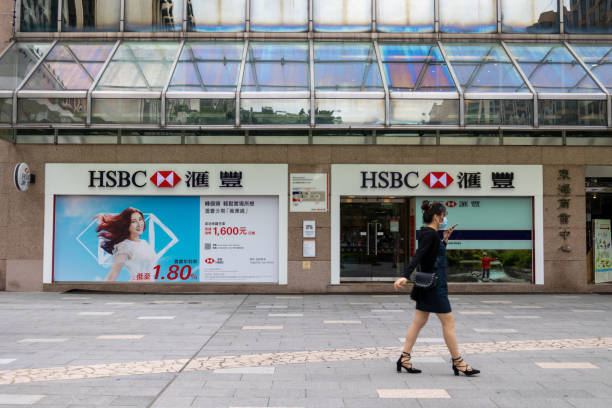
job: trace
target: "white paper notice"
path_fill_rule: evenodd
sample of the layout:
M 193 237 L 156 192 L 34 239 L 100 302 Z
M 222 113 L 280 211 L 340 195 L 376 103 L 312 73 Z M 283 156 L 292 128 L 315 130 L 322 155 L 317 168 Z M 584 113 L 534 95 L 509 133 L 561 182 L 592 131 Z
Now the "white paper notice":
M 200 281 L 205 282 L 278 283 L 278 197 L 230 196 L 200 197 Z
M 315 240 L 304 240 L 303 243 L 303 257 L 316 257 L 316 247 Z

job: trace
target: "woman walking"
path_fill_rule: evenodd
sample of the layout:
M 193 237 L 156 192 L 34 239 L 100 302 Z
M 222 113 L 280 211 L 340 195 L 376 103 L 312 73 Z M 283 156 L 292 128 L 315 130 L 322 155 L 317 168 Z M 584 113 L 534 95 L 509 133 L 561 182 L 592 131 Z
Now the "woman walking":
M 411 352 L 420 331 L 425 326 L 430 313 L 436 313 L 441 322 L 443 330 L 443 336 L 452 358 L 452 368 L 455 375 L 462 373 L 468 376 L 476 375 L 481 371 L 471 368 L 461 357 L 454 329 L 454 320 L 449 301 L 445 268 L 446 258 L 446 244 L 455 227 L 447 229 L 446 209 L 442 203 L 424 201 L 421 207 L 423 214 L 423 222 L 428 225 L 421 228 L 418 243 L 418 249 L 405 271 L 404 276 L 396 280 L 394 284 L 395 290 L 402 288 L 407 282 L 412 271 L 420 264 L 422 272 L 437 273 L 438 278 L 434 287 L 429 289 L 413 288 L 413 297 L 416 301 L 416 307 L 414 319 L 408 330 L 403 351 L 397 362 L 397 372 L 403 368 L 409 373 L 420 373 L 422 370 L 415 369 L 411 362 Z M 439 239 L 438 230 L 445 228 L 442 241 Z

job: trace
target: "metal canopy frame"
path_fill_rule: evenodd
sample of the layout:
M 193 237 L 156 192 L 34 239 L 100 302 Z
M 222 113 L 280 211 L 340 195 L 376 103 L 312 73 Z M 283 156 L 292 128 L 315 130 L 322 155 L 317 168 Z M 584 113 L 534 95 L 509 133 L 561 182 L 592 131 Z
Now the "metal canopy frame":
M 73 91 L 45 90 L 27 90 L 21 89 L 43 63 L 54 48 L 64 41 L 56 40 L 52 42 L 46 52 L 29 71 L 16 89 L 0 91 L 0 97 L 13 98 L 12 127 L 21 128 L 22 124 L 17 121 L 17 98 L 87 98 L 87 112 L 85 128 L 127 128 L 144 127 L 158 129 L 172 129 L 166 123 L 166 99 L 236 99 L 236 119 L 233 125 L 204 126 L 200 125 L 180 125 L 181 129 L 201 130 L 219 128 L 251 128 L 258 125 L 244 125 L 240 123 L 240 108 L 242 99 L 309 99 L 310 123 L 306 125 L 295 125 L 295 128 L 353 129 L 357 128 L 396 129 L 406 128 L 406 125 L 392 125 L 390 120 L 392 100 L 403 99 L 437 100 L 442 99 L 459 100 L 459 129 L 484 129 L 485 125 L 465 125 L 465 100 L 533 100 L 533 128 L 539 128 L 538 100 L 543 99 L 572 100 L 607 100 L 607 129 L 612 128 L 612 95 L 567 41 L 555 43 L 564 47 L 598 87 L 600 92 L 590 93 L 571 93 L 537 92 L 505 41 L 495 41 L 503 50 L 530 92 L 466 92 L 459 81 L 452 62 L 447 53 L 444 41 L 417 43 L 438 46 L 443 60 L 439 64 L 445 64 L 457 90 L 450 92 L 415 92 L 393 91 L 385 74 L 381 51 L 382 44 L 377 41 L 371 42 L 372 56 L 363 64 L 370 64 L 369 69 L 377 69 L 382 83 L 382 91 L 347 91 L 316 90 L 314 48 L 316 43 L 313 38 L 303 44 L 308 44 L 308 63 L 309 89 L 302 91 L 242 91 L 250 40 L 243 40 L 238 80 L 235 91 L 179 91 L 170 89 L 170 84 L 183 52 L 189 44 L 201 42 L 198 40 L 189 41 L 182 39 L 178 47 L 168 76 L 162 90 L 138 91 L 117 91 L 95 90 L 124 40 L 117 40 L 89 89 Z M 316 99 L 384 99 L 384 125 L 342 125 L 316 124 Z M 155 125 L 92 124 L 92 111 L 93 99 L 113 98 L 126 99 L 133 98 L 156 99 L 160 101 L 160 122 Z M 59 123 L 50 124 L 46 123 L 42 127 L 62 128 L 67 126 Z M 286 41 L 296 42 L 292 39 L 272 40 L 277 44 Z M 361 88 L 364 89 L 367 72 L 365 68 Z M 0 56 L 0 61 L 7 51 L 17 43 L 12 43 Z M 509 129 L 524 129 L 524 126 L 508 126 Z M 426 128 L 444 128 L 439 125 L 427 125 Z M 488 62 L 484 57 L 478 64 L 482 66 Z M 417 44 L 407 41 L 392 43 L 403 44 Z M 350 61 L 339 58 L 337 62 Z M 37 126 L 32 124 L 27 124 L 29 128 Z M 235 43 L 235 39 L 227 41 Z M 200 77 L 201 83 L 206 82 Z M 78 127 L 84 125 L 70 125 Z M 264 128 L 271 129 L 271 125 Z

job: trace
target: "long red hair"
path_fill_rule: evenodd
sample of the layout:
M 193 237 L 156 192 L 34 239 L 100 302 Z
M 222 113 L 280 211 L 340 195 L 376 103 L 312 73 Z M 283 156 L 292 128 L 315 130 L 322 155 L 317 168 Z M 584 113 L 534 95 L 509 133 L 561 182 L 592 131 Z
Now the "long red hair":
M 144 214 L 139 210 L 132 207 L 128 207 L 120 213 L 115 215 L 111 214 L 100 214 L 94 217 L 98 220 L 98 225 L 96 230 L 101 240 L 100 247 L 110 254 L 113 253 L 115 245 L 123 241 L 128 238 L 130 234 L 129 229 L 131 222 L 131 217 L 133 213 L 139 213 L 144 221 Z M 146 222 L 143 228 L 146 229 Z

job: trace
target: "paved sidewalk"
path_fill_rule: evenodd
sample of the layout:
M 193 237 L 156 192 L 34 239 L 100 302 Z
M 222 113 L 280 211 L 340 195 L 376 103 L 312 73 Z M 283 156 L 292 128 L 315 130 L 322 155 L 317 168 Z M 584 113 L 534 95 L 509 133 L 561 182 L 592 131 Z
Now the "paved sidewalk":
M 484 372 L 476 378 L 454 377 L 437 318 L 432 316 L 413 352 L 415 366 L 424 370 L 420 375 L 397 374 L 394 366 L 415 307 L 408 296 L 328 295 L 281 296 L 267 295 L 144 295 L 30 293 L 25 294 L 0 292 L 0 406 L 81 407 L 314 407 L 318 408 L 423 407 L 612 407 L 612 296 L 596 295 L 451 295 L 459 342 L 467 362 Z

